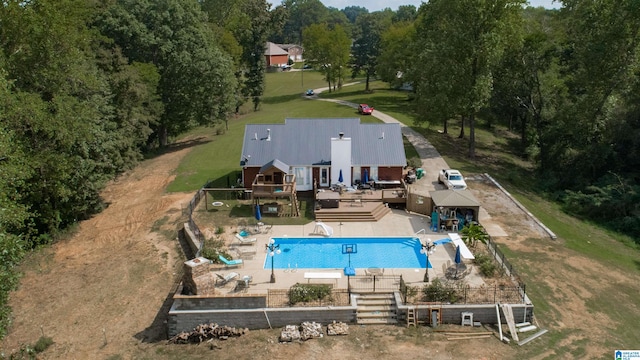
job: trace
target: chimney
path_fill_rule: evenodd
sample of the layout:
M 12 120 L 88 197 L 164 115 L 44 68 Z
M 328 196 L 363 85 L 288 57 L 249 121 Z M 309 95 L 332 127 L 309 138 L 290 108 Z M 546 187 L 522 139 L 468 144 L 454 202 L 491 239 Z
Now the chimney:
M 339 138 L 342 139 L 344 138 L 344 133 L 343 132 L 339 132 Z
M 271 136 L 270 131 L 272 130 L 268 129 L 267 130 L 267 136 L 266 141 L 271 141 Z

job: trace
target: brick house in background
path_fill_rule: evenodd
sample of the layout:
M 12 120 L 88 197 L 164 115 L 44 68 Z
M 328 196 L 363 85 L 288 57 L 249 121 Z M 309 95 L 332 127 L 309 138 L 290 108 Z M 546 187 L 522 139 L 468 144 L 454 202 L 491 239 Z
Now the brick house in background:
M 265 53 L 264 53 L 266 61 L 266 67 L 276 66 L 280 66 L 288 64 L 289 53 L 277 45 L 271 42 L 267 42 L 265 49 Z

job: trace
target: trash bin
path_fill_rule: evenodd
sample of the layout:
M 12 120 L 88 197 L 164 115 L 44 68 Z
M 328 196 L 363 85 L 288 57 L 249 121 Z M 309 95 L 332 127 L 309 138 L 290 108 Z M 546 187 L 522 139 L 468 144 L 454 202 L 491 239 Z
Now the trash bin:
M 424 175 L 424 169 L 420 168 L 419 167 L 416 171 L 416 173 L 417 179 L 421 179 Z

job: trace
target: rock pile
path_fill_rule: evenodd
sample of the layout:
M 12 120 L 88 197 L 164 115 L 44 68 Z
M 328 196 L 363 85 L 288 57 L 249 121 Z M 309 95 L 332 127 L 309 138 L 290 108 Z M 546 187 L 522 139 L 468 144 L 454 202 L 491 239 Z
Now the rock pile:
M 225 326 L 220 326 L 214 323 L 209 324 L 204 324 L 198 325 L 195 329 L 190 332 L 182 332 L 169 339 L 168 343 L 176 344 L 199 343 L 212 339 L 218 339 L 225 340 L 231 337 L 238 337 L 245 334 L 250 330 L 246 329 L 237 329 L 233 327 Z
M 296 340 L 300 340 L 301 336 L 298 326 L 294 325 L 286 325 L 281 332 L 281 334 L 279 340 L 281 342 L 290 342 Z
M 349 329 L 347 324 L 346 323 L 333 321 L 333 323 L 327 325 L 327 335 L 331 336 L 342 335 L 348 335 L 348 331 Z
M 320 323 L 312 322 L 303 322 L 300 327 L 301 331 L 300 330 L 302 340 L 306 340 L 314 338 L 322 338 L 323 334 L 322 327 Z

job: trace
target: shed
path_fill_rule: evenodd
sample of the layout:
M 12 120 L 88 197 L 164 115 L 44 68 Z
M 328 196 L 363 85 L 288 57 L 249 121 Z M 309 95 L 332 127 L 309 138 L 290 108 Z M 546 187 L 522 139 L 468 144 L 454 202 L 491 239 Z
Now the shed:
M 478 221 L 478 216 L 480 207 L 480 203 L 478 201 L 469 190 L 438 190 L 430 192 L 431 200 L 432 210 L 441 213 L 444 211 L 455 211 L 460 215 L 465 216 L 470 213 L 473 217 L 473 221 Z

